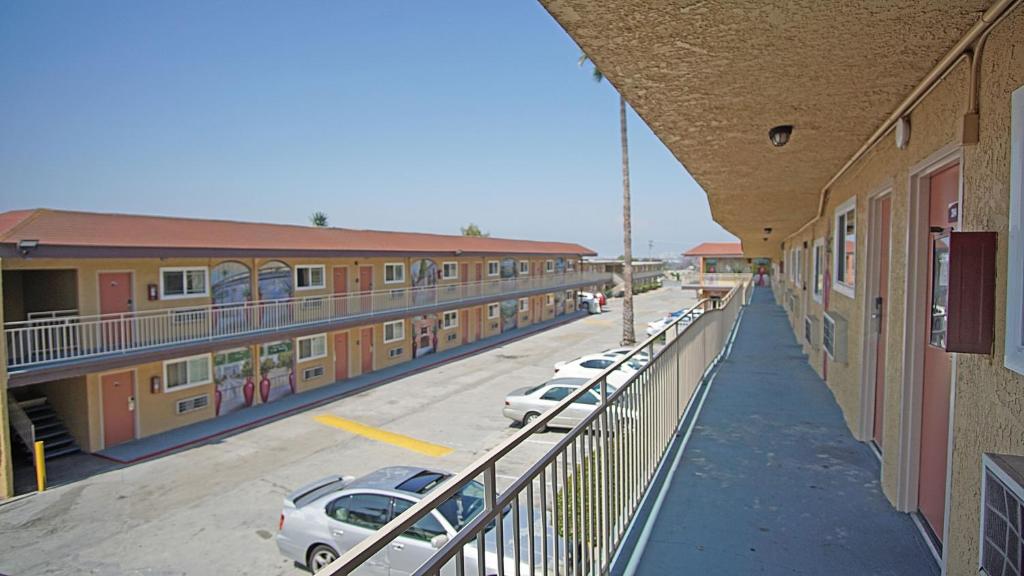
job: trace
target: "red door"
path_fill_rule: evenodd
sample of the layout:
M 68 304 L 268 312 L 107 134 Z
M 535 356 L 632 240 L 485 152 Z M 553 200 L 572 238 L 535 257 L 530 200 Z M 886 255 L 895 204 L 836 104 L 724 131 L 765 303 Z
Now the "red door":
M 360 333 L 361 365 L 361 372 L 365 374 L 373 371 L 373 327 L 362 328 Z
M 132 272 L 102 272 L 98 274 L 100 294 L 100 313 L 104 315 L 131 312 L 133 304 L 132 297 Z M 115 318 L 106 320 L 102 324 L 102 335 L 103 341 L 99 345 L 106 350 L 118 350 L 125 347 L 130 336 L 130 325 L 128 320 L 120 321 Z
M 349 374 L 349 366 L 348 359 L 349 353 L 348 332 L 337 332 L 334 337 L 335 371 L 335 381 L 339 381 L 347 379 Z
M 475 272 L 473 280 L 477 282 L 482 280 L 482 263 L 475 263 Z
M 335 267 L 333 270 L 333 293 L 336 295 L 343 295 L 348 293 L 348 276 L 346 267 Z M 348 310 L 348 305 L 347 298 L 340 296 L 336 296 L 334 300 L 335 304 L 335 310 L 336 316 L 343 316 L 347 314 Z
M 465 344 L 469 342 L 469 319 L 467 310 L 461 310 L 459 313 L 459 323 L 461 327 L 461 343 Z
M 365 293 L 363 294 L 360 313 L 370 312 L 372 309 L 372 296 L 368 293 L 373 290 L 373 270 L 372 266 L 362 266 L 359 270 L 359 292 Z
M 104 447 L 110 447 L 134 439 L 135 430 L 134 423 L 134 390 L 133 373 L 128 371 L 111 374 L 101 376 L 104 441 Z
M 889 269 L 891 197 L 887 196 L 879 202 L 880 235 L 879 242 L 879 279 L 877 289 L 877 298 L 874 304 L 879 330 L 876 347 L 875 393 L 874 406 L 873 439 L 880 450 L 882 446 L 885 382 L 886 351 L 887 333 L 888 279 Z
M 473 341 L 479 340 L 481 335 L 481 309 L 478 307 L 472 309 Z M 479 264 L 478 269 L 479 271 Z
M 926 301 L 924 368 L 922 382 L 922 395 L 918 498 L 918 508 L 937 539 L 941 542 L 943 534 L 946 487 L 951 371 L 951 354 L 945 351 L 945 312 L 946 306 L 945 285 L 948 281 L 948 233 L 956 223 L 949 221 L 950 206 L 958 200 L 959 178 L 959 166 L 953 166 L 933 175 L 930 180 L 929 201 L 929 230 L 943 230 L 928 232 L 928 275 Z

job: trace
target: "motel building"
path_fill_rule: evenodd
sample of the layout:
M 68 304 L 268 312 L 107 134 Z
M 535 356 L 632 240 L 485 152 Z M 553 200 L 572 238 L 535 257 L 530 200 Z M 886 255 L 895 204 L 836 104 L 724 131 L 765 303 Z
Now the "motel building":
M 0 263 L 3 307 L 0 376 L 0 498 L 12 495 L 12 462 L 29 457 L 25 448 L 42 439 L 48 460 L 79 451 L 93 453 L 175 429 L 231 415 L 346 380 L 363 377 L 433 355 L 575 317 L 575 290 L 606 281 L 608 275 L 582 272 L 578 262 L 593 252 L 577 244 L 78 212 L 40 209 L 0 213 Z

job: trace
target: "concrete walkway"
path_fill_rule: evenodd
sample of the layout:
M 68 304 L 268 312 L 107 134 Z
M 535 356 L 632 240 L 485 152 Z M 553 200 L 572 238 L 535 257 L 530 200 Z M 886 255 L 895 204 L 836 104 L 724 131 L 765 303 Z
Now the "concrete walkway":
M 123 465 L 154 457 L 240 431 L 336 400 L 342 397 L 369 389 L 435 366 L 487 350 L 585 316 L 586 313 L 578 311 L 525 327 L 512 329 L 501 334 L 372 372 L 301 393 L 287 396 L 267 404 L 260 404 L 221 416 L 105 449 L 95 454 Z
M 722 363 L 701 412 L 638 565 L 639 575 L 691 574 L 705 576 L 750 574 L 841 575 L 938 575 L 939 571 L 910 516 L 894 511 L 879 489 L 879 463 L 867 445 L 854 441 L 827 386 L 808 365 L 792 333 L 784 311 L 774 303 L 769 290 L 758 288 L 744 313 L 730 357 Z

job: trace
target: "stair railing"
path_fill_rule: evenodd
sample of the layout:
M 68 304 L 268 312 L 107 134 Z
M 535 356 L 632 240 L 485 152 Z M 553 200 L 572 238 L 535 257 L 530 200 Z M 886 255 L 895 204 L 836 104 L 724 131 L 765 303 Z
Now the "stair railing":
M 28 450 L 33 450 L 35 439 L 35 427 L 31 420 L 17 400 L 8 392 L 8 406 L 10 426 L 24 443 Z

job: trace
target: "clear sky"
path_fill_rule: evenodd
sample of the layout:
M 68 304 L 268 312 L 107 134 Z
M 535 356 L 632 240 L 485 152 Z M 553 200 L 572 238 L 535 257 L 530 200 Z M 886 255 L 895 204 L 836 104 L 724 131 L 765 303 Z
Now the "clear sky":
M 265 2 L 257 1 L 91 2 L 0 2 L 0 209 L 41 207 L 205 217 L 303 224 L 314 210 L 326 211 L 333 226 L 452 233 L 470 221 L 496 236 L 580 242 L 609 257 L 621 254 L 621 184 L 616 94 L 609 84 L 597 84 L 577 65 L 578 47 L 536 1 L 423 1 Z M 654 135 L 630 113 L 634 251 L 643 257 L 654 240 L 653 255 L 675 254 L 703 240 L 727 240 L 733 238 L 711 220 L 705 194 Z

